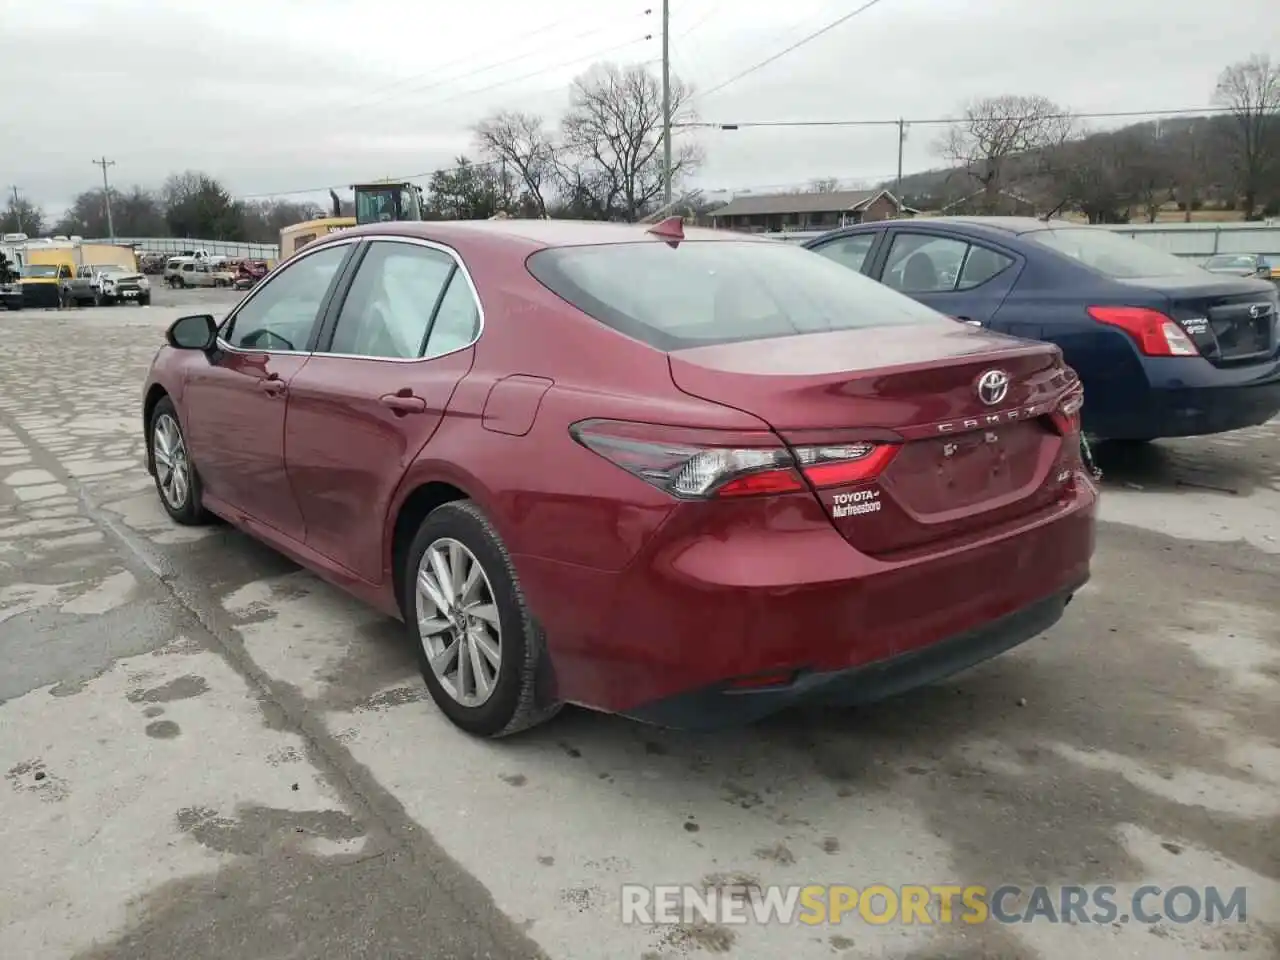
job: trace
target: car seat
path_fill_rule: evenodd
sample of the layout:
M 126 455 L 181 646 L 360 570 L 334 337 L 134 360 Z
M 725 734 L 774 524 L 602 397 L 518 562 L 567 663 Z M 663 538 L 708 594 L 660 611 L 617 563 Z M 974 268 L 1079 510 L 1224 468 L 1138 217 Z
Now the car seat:
M 926 252 L 916 252 L 907 259 L 903 272 L 903 291 L 924 292 L 939 289 L 939 278 L 937 269 L 932 259 Z

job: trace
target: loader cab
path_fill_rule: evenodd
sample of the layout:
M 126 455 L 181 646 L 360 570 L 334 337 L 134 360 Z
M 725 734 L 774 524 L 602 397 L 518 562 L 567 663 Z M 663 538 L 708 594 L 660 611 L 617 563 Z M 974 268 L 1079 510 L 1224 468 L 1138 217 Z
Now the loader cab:
M 357 225 L 402 221 L 420 221 L 424 219 L 424 207 L 420 190 L 413 184 L 407 183 L 375 183 L 354 185 L 356 221 Z

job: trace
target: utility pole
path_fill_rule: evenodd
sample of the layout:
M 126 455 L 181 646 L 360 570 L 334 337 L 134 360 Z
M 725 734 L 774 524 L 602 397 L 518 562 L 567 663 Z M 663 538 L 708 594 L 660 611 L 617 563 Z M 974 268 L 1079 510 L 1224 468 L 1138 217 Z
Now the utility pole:
M 23 228 L 22 209 L 19 196 L 19 189 L 17 185 L 12 185 L 13 207 L 17 221 L 16 230 L 19 234 L 23 232 Z
M 669 47 L 670 33 L 670 17 L 669 0 L 663 0 L 662 47 L 663 124 L 663 169 L 664 205 L 670 206 L 672 202 L 672 163 L 670 65 Z
M 902 202 L 901 188 L 903 173 L 903 163 L 904 145 L 906 137 L 906 123 L 902 117 L 897 121 L 898 135 L 897 172 L 895 184 L 895 196 L 900 206 Z
M 91 161 L 96 165 L 100 166 L 102 169 L 104 189 L 104 199 L 109 237 L 110 241 L 114 244 L 115 236 L 112 215 L 107 171 L 108 167 L 115 165 L 115 161 L 109 160 L 104 156 L 103 158 Z

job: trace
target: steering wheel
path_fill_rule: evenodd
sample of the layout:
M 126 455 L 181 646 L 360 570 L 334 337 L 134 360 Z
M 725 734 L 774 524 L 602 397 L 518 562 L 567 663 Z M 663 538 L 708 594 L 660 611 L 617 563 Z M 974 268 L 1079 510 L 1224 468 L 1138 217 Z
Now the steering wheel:
M 255 348 L 267 348 L 263 341 L 269 338 L 275 339 L 284 345 L 280 349 L 291 351 L 296 351 L 295 347 L 288 339 L 277 333 L 266 328 L 259 328 L 243 336 L 240 341 L 241 346 Z

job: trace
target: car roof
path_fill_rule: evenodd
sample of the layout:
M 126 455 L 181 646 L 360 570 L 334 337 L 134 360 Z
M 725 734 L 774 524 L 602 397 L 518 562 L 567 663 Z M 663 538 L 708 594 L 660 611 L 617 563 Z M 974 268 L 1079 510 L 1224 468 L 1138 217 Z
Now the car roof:
M 591 221 L 524 219 L 502 219 L 498 220 L 398 221 L 366 225 L 343 230 L 331 237 L 361 235 L 399 236 L 431 240 L 451 245 L 452 241 L 471 242 L 509 243 L 532 251 L 546 248 L 653 241 L 662 242 L 663 238 L 649 232 L 653 225 Z M 693 227 L 684 227 L 684 238 L 689 241 L 746 242 L 778 242 L 747 234 Z
M 1061 219 L 1044 220 L 1032 217 L 996 216 L 934 216 L 876 221 L 835 229 L 804 242 L 806 246 L 818 243 L 826 239 L 873 231 L 890 226 L 907 230 L 936 227 L 953 229 L 973 237 L 985 237 L 994 240 L 1033 233 L 1056 228 L 1073 228 L 1100 229 L 1089 225 Z
M 923 224 L 936 223 L 943 225 L 964 226 L 1017 235 L 1063 227 L 1087 227 L 1088 225 L 1066 220 L 1056 219 L 1047 220 L 1031 217 L 999 216 L 947 216 L 922 218 L 918 221 Z

